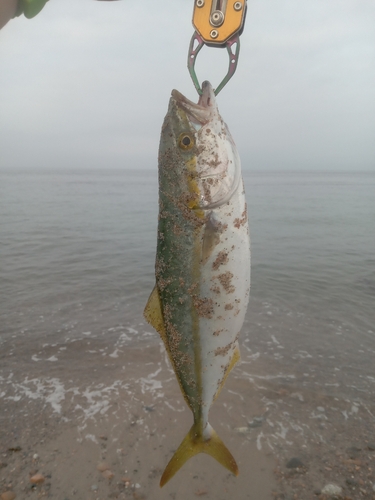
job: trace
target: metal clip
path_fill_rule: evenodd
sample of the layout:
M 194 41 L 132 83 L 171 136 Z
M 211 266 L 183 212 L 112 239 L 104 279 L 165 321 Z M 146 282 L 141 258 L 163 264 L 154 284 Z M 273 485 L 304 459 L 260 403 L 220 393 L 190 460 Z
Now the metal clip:
M 243 30 L 247 7 L 247 0 L 238 1 L 232 0 L 195 0 L 193 16 L 193 24 L 196 30 L 193 35 L 190 44 L 188 58 L 188 67 L 190 75 L 197 90 L 201 96 L 202 90 L 198 81 L 195 70 L 195 62 L 197 55 L 205 43 L 209 46 L 222 48 L 226 47 L 229 55 L 229 66 L 227 74 L 214 92 L 216 96 L 227 83 L 233 75 L 237 66 L 240 47 L 240 42 L 239 38 Z M 233 45 L 236 45 L 234 52 Z
M 236 70 L 240 48 L 240 43 L 239 34 L 237 34 L 225 43 L 229 56 L 229 64 L 228 71 L 226 75 L 219 85 L 214 91 L 215 95 L 219 93 L 232 77 Z M 195 63 L 197 55 L 205 43 L 201 36 L 196 32 L 194 32 L 190 44 L 188 58 L 188 68 L 195 87 L 199 95 L 202 95 L 202 90 L 195 71 Z M 233 52 L 232 46 L 236 43 L 235 51 Z M 198 43 L 194 49 L 195 42 L 199 42 Z
M 202 37 L 205 43 L 209 45 L 224 45 L 226 41 L 233 37 L 233 35 L 242 31 L 245 19 L 247 7 L 247 0 L 238 1 L 232 0 L 195 0 L 193 15 L 193 25 L 198 34 Z

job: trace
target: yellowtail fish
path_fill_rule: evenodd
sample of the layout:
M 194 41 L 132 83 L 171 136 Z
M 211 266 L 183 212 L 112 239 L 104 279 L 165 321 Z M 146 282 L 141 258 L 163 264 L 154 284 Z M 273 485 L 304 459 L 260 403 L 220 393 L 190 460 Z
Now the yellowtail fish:
M 189 458 L 199 453 L 207 453 L 237 476 L 238 468 L 234 458 L 209 423 L 208 418 L 210 407 L 220 392 L 229 373 L 240 357 L 238 339 L 247 307 L 250 289 L 250 245 L 246 204 L 239 156 L 229 130 L 219 114 L 213 89 L 209 82 L 204 82 L 198 104 L 193 103 L 176 90 L 172 91 L 169 107 L 162 129 L 159 153 L 159 215 L 156 262 L 156 284 L 145 308 L 145 318 L 161 335 L 184 397 L 195 418 L 193 425 L 165 469 L 160 482 L 161 487 L 168 482 Z

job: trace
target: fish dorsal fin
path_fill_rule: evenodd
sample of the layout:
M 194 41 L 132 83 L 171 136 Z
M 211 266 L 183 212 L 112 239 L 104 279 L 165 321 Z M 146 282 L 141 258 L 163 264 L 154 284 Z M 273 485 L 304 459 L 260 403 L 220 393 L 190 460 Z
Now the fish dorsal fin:
M 144 310 L 144 316 L 147 322 L 153 326 L 155 330 L 159 333 L 168 351 L 168 347 L 166 333 L 161 305 L 160 299 L 157 287 L 157 285 L 155 285 Z
M 145 308 L 144 311 L 144 316 L 146 320 L 160 335 L 163 341 L 169 358 L 172 366 L 175 372 L 177 380 L 180 386 L 181 391 L 186 402 L 191 409 L 191 404 L 189 401 L 184 389 L 177 369 L 176 370 L 175 362 L 171 353 L 168 341 L 167 334 L 164 322 L 161 303 L 159 294 L 156 283 L 153 290 L 151 293 Z

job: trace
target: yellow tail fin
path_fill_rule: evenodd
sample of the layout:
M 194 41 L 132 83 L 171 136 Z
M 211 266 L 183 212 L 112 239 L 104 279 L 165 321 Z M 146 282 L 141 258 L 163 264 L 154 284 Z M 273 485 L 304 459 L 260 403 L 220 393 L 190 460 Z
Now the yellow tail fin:
M 218 461 L 222 465 L 237 476 L 239 472 L 238 467 L 233 457 L 222 441 L 212 427 L 208 424 L 209 437 L 205 438 L 201 434 L 197 432 L 197 426 L 194 424 L 167 465 L 160 480 L 160 486 L 163 487 L 177 472 L 185 463 L 188 460 L 195 455 L 201 453 L 206 453 L 210 455 Z

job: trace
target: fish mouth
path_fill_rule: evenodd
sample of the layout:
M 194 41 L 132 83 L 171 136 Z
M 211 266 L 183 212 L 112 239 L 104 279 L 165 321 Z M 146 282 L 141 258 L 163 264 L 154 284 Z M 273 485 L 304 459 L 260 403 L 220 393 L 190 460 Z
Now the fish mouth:
M 199 98 L 198 104 L 193 102 L 187 98 L 177 90 L 172 90 L 172 96 L 177 106 L 183 110 L 188 116 L 192 123 L 202 126 L 208 123 L 217 109 L 214 91 L 211 84 L 206 80 L 202 85 L 202 94 Z

